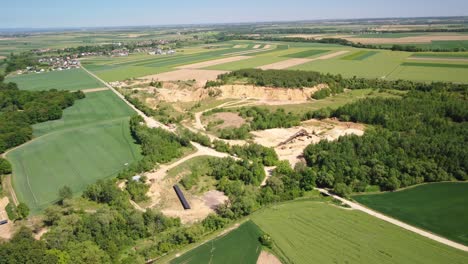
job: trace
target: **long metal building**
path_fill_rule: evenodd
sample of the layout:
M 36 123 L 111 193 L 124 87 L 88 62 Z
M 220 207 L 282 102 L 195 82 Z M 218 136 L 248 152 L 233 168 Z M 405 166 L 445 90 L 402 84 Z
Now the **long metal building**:
M 182 205 L 185 210 L 191 209 L 191 208 L 183 193 L 179 187 L 178 185 L 174 185 L 173 187 Z

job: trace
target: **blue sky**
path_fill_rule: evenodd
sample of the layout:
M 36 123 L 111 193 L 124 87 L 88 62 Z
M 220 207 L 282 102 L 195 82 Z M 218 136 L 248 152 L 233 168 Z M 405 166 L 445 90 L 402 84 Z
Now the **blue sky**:
M 0 28 L 84 27 L 154 25 L 182 24 L 247 22 L 297 20 L 331 19 L 346 18 L 393 17 L 428 16 L 468 16 L 468 0 L 447 0 L 443 1 L 425 0 L 325 0 L 234 0 L 225 1 L 219 0 L 163 0 L 73 0 L 12 0 L 1 3 Z

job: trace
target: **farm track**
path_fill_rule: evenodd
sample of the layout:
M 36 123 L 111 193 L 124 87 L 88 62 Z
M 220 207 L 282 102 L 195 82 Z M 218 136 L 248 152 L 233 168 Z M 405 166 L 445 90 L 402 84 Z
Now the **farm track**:
M 438 242 L 446 245 L 463 251 L 468 252 L 468 246 L 463 245 L 432 233 L 410 225 L 396 219 L 390 217 L 378 212 L 368 208 L 362 205 L 348 200 L 338 196 L 330 193 L 328 190 L 317 188 L 318 191 L 324 194 L 332 197 L 351 207 L 353 209 L 361 211 L 372 216 L 400 227 L 407 230 L 425 237 Z

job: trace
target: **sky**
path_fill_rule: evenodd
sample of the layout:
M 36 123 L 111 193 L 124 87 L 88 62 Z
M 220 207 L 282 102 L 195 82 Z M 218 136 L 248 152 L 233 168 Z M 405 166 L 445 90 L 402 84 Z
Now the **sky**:
M 2 0 L 0 4 L 0 28 L 43 28 L 129 26 L 222 23 L 277 21 L 286 21 L 328 19 L 366 18 L 395 17 L 448 16 L 468 16 L 468 0 L 391 0 L 286 0 L 184 0 L 59 0 Z

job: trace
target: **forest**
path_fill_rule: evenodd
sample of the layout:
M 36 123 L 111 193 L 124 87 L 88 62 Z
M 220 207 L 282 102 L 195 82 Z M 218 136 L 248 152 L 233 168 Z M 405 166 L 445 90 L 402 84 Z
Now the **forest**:
M 315 145 L 309 145 L 304 152 L 308 166 L 317 172 L 317 186 L 332 188 L 340 184 L 351 188 L 347 191 L 363 192 L 368 185 L 377 185 L 383 190 L 392 190 L 424 182 L 431 182 L 457 180 L 468 180 L 466 173 L 468 166 L 467 162 L 468 150 L 465 146 L 468 141 L 468 105 L 465 98 L 458 93 L 411 91 L 401 99 L 393 98 L 369 98 L 328 111 L 328 116 L 323 116 L 323 111 L 316 112 L 315 118 L 336 117 L 343 121 L 359 122 L 372 125 L 362 137 L 354 136 L 341 137 L 337 142 L 329 142 L 323 141 Z
M 19 90 L 15 83 L 3 83 L 3 76 L 0 76 L 0 154 L 10 148 L 23 144 L 32 138 L 32 125 L 38 123 L 53 120 L 60 119 L 64 109 L 73 105 L 76 100 L 86 97 L 81 91 L 76 92 L 58 91 L 54 90 L 46 91 L 29 91 Z

